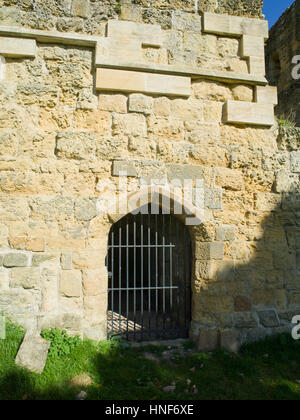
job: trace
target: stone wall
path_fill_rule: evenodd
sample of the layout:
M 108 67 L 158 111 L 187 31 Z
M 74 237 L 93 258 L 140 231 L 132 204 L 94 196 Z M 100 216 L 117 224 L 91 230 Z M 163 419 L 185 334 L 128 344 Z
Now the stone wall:
M 161 25 L 165 29 L 171 29 L 174 10 L 180 10 L 195 14 L 206 12 L 221 13 L 228 13 L 232 15 L 255 17 L 261 17 L 261 13 L 263 0 L 239 0 L 235 1 L 225 0 L 218 1 L 212 0 L 133 0 L 122 0 L 118 1 L 108 0 L 51 0 L 47 1 L 41 0 L 0 0 L 0 20 L 2 25 L 14 25 L 23 26 L 34 29 L 53 30 L 65 32 L 77 32 L 103 36 L 105 32 L 105 23 L 110 19 L 120 19 Z
M 193 303 L 191 337 L 201 343 L 202 334 L 211 334 L 226 347 L 228 338 L 249 341 L 290 328 L 292 315 L 300 311 L 299 259 L 300 241 L 298 188 L 300 168 L 299 131 L 279 131 L 273 123 L 274 90 L 270 91 L 263 76 L 261 56 L 265 34 L 264 21 L 206 15 L 203 32 L 199 15 L 177 11 L 173 14 L 172 29 L 162 29 L 162 44 L 153 48 L 147 38 L 143 45 L 142 75 L 158 73 L 168 81 L 173 71 L 188 79 L 188 90 L 182 93 L 180 84 L 170 82 L 168 93 L 164 93 L 167 84 L 146 84 L 136 89 L 144 92 L 132 92 L 112 78 L 108 80 L 113 91 L 104 91 L 95 70 L 95 44 L 106 41 L 69 35 L 65 38 L 43 32 L 28 32 L 10 28 L 8 32 L 14 36 L 36 39 L 36 44 L 26 44 L 27 51 L 11 41 L 0 40 L 0 51 L 4 56 L 0 90 L 0 310 L 26 327 L 41 329 L 55 326 L 68 329 L 70 333 L 98 339 L 106 338 L 107 272 L 105 262 L 109 229 L 121 216 L 105 210 L 115 194 L 138 192 L 140 180 L 158 179 L 163 186 L 173 179 L 201 179 L 204 184 L 204 223 L 189 227 L 193 243 L 194 258 L 192 268 Z M 195 58 L 200 67 L 208 63 L 208 71 L 186 70 L 182 63 L 194 69 Z M 144 27 L 130 25 L 136 38 L 145 36 Z M 22 2 L 19 11 L 30 17 L 31 2 Z M 125 169 L 129 175 L 126 185 L 120 184 L 119 172 Z M 251 73 L 247 57 L 258 65 L 259 70 Z M 263 28 L 260 37 L 243 33 Z M 58 21 L 63 12 L 55 7 Z M 130 66 L 121 61 L 121 70 Z M 124 77 L 126 84 L 132 82 L 131 77 Z M 97 72 L 106 68 L 102 62 Z M 219 22 L 219 26 L 212 28 L 213 22 Z M 109 56 L 112 64 L 117 57 Z
M 300 20 L 300 1 L 296 0 L 293 4 L 282 16 L 270 31 L 270 37 L 267 43 L 266 48 L 267 77 L 270 83 L 278 87 L 279 103 L 276 112 L 278 115 L 283 114 L 288 115 L 294 111 L 297 125 L 300 126 L 300 81 L 293 78 L 292 73 L 293 68 L 298 63 L 292 63 L 293 57 L 300 56 L 300 36 L 299 32 Z

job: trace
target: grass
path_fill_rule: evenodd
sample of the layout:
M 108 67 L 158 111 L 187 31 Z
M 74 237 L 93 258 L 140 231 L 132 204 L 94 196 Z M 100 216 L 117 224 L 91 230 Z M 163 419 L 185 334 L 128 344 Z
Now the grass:
M 278 123 L 280 127 L 293 128 L 297 127 L 296 126 L 296 113 L 294 110 L 290 110 L 288 113 L 279 115 L 277 119 L 278 119 Z
M 69 381 L 76 376 L 86 372 L 93 380 L 93 384 L 84 390 L 88 393 L 87 399 L 106 400 L 257 400 L 300 400 L 300 345 L 285 335 L 258 343 L 244 346 L 239 354 L 234 355 L 221 351 L 211 354 L 191 353 L 183 358 L 176 349 L 172 360 L 162 360 L 161 355 L 167 349 L 163 347 L 131 348 L 118 341 L 103 342 L 99 344 L 89 341 L 77 342 L 76 346 L 71 346 L 69 354 L 57 357 L 56 352 L 50 353 L 45 370 L 41 375 L 34 374 L 15 366 L 14 359 L 25 333 L 17 327 L 9 323 L 7 330 L 7 339 L 0 341 L 0 400 L 74 400 L 81 388 L 70 387 Z M 160 361 L 147 360 L 144 356 L 144 352 L 152 352 Z M 176 390 L 171 393 L 164 392 L 163 388 L 172 384 L 176 382 Z M 195 395 L 191 388 L 195 385 L 198 391 Z M 191 345 L 185 345 L 186 353 Z

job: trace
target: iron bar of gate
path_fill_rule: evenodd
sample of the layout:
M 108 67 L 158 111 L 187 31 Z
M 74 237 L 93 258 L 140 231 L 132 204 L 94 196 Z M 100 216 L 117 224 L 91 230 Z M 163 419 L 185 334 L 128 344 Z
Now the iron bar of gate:
M 126 294 L 126 314 L 127 318 L 126 333 L 126 337 L 128 340 L 129 334 L 128 336 L 129 332 L 129 249 L 127 246 L 126 251 L 126 285 L 127 289 Z M 129 245 L 129 232 L 128 215 L 126 218 L 126 244 Z
M 181 325 L 180 324 L 180 310 L 179 312 L 180 304 L 180 289 L 178 289 L 177 292 L 177 326 Z M 179 281 L 179 251 L 177 247 L 176 249 L 176 267 L 177 267 L 176 271 L 177 281 Z M 179 222 L 180 221 L 176 220 L 176 244 L 180 243 L 179 242 Z
M 141 321 L 142 333 L 142 337 L 143 339 L 144 321 L 144 300 L 143 302 L 144 296 L 144 291 L 143 287 L 144 283 L 144 276 L 143 257 L 144 257 L 143 252 L 143 248 L 141 248 L 141 292 Z M 143 245 L 144 237 L 143 215 L 141 212 L 140 218 L 141 216 L 141 237 L 140 242 L 141 240 L 141 245 Z
M 158 268 L 159 262 L 158 257 L 159 259 L 158 246 L 158 217 L 159 216 L 155 215 L 155 241 L 156 249 L 155 247 L 156 257 L 156 271 L 155 276 L 156 288 L 158 288 Z M 158 289 L 156 289 L 156 329 L 158 329 Z
M 172 290 L 173 282 L 173 264 L 172 260 L 173 252 L 172 248 L 170 246 L 170 267 L 170 292 L 170 310 L 171 324 L 173 327 L 173 288 Z M 173 236 L 172 238 L 173 231 L 172 220 L 170 216 L 169 221 L 169 236 L 171 243 L 173 240 Z
M 119 332 L 121 329 L 121 322 L 122 304 L 122 300 L 121 302 L 122 296 L 121 288 L 122 286 L 122 250 L 120 246 L 119 249 L 119 290 Z M 120 226 L 119 229 L 119 245 L 121 245 L 122 241 L 122 226 Z
M 160 245 L 159 244 L 155 245 L 149 245 L 151 246 L 145 245 L 140 245 L 136 244 L 138 245 L 124 245 L 118 246 L 120 245 L 109 246 L 109 248 L 137 248 L 175 248 L 182 248 L 185 246 L 181 245 L 183 246 L 178 245 L 178 246 L 174 244 L 170 244 Z
M 151 287 L 151 267 L 150 263 L 151 259 L 151 250 L 150 246 L 151 242 L 151 218 L 149 208 L 148 209 L 148 284 L 149 288 Z M 149 332 L 151 329 L 151 290 L 149 289 L 148 294 L 148 315 L 149 319 L 148 323 L 149 327 Z M 149 335 L 149 339 L 151 339 L 151 335 Z
M 163 256 L 162 259 L 163 279 L 163 336 L 165 337 L 166 317 L 166 302 L 165 283 L 165 279 L 166 281 L 165 274 L 166 274 L 165 269 L 165 216 L 163 213 L 162 218 L 162 235 L 163 245 L 162 252 Z
M 185 249 L 186 243 L 186 231 L 187 230 L 183 229 L 183 233 L 184 249 L 184 325 L 186 329 L 187 308 L 186 301 L 186 271 L 187 267 L 186 260 L 186 247 Z
M 164 286 L 166 287 L 160 286 L 156 287 L 154 286 L 152 287 L 143 287 L 123 288 L 119 288 L 109 289 L 110 291 L 114 290 L 115 291 L 120 291 L 118 290 L 124 291 L 128 290 L 131 291 L 135 291 L 133 290 L 139 291 L 144 290 L 142 291 L 149 290 L 167 290 L 171 289 L 171 287 L 169 286 Z M 179 287 L 177 286 L 172 286 L 173 291 L 175 289 L 179 289 Z
M 134 292 L 134 340 L 136 337 L 136 291 L 135 289 Z M 134 288 L 136 289 L 136 247 L 134 247 Z M 134 245 L 136 245 L 136 222 L 134 218 Z
M 114 291 L 112 291 L 111 300 L 112 298 L 112 321 L 111 319 L 112 325 L 112 334 L 114 331 Z M 111 278 L 112 285 L 112 289 L 114 286 L 114 250 L 112 247 L 112 280 Z M 112 232 L 112 245 L 114 245 L 114 232 Z

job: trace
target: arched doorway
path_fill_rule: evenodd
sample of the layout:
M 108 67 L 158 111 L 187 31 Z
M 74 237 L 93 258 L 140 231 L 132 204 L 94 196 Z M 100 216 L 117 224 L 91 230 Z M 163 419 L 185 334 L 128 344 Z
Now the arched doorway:
M 192 251 L 190 235 L 185 225 L 174 216 L 164 213 L 160 208 L 156 215 L 151 212 L 151 205 L 147 205 L 134 214 L 128 214 L 112 226 L 109 235 L 107 266 L 109 274 L 108 295 L 108 336 L 117 335 L 131 341 L 144 341 L 165 339 L 188 338 L 191 316 L 191 277 Z

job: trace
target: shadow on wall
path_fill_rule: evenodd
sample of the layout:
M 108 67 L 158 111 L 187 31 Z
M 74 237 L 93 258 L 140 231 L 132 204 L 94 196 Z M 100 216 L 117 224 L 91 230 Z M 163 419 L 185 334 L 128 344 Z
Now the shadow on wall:
M 237 233 L 236 239 L 231 227 L 217 229 L 217 242 L 196 242 L 196 273 L 193 285 L 193 319 L 191 329 L 191 338 L 197 342 L 199 350 L 210 351 L 219 346 L 235 352 L 242 343 L 257 341 L 267 336 L 292 331 L 292 317 L 300 314 L 300 194 L 297 185 L 300 176 L 296 176 L 296 185 L 288 192 L 281 193 L 255 193 L 256 207 L 261 210 L 246 211 L 241 234 Z M 203 227 L 199 227 L 193 237 L 199 241 L 212 241 L 209 231 L 203 233 Z M 206 261 L 201 257 L 210 249 L 210 259 Z M 224 242 L 224 256 L 220 246 Z M 289 176 L 282 174 L 285 179 Z

